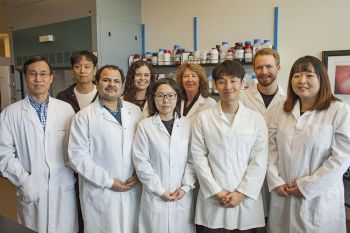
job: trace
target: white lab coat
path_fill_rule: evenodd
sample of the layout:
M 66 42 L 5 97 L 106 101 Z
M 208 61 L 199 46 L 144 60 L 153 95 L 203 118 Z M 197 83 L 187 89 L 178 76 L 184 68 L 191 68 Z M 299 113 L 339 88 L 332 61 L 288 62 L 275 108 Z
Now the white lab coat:
M 205 98 L 201 95 L 200 94 L 197 100 L 192 107 L 185 117 L 189 118 L 191 121 L 191 125 L 193 125 L 199 112 L 204 110 L 208 108 L 216 105 L 217 103 L 213 98 L 209 97 Z M 181 114 L 183 113 L 185 102 L 183 99 L 181 102 Z
M 273 120 L 270 130 L 269 157 L 267 179 L 270 190 L 287 183 L 296 182 L 304 198 L 288 197 L 280 197 L 272 190 L 271 195 L 271 201 L 269 217 L 269 232 L 274 233 L 294 233 L 299 232 L 316 233 L 326 233 L 333 232 L 346 233 L 345 220 L 344 197 L 344 189 L 342 179 L 343 174 L 350 164 L 350 113 L 349 106 L 340 102 L 333 102 L 327 110 L 320 110 L 309 111 L 300 116 L 300 106 L 298 101 L 291 114 L 281 110 Z
M 263 115 L 268 127 L 271 123 L 272 116 L 278 111 L 285 100 L 285 94 L 281 86 L 278 86 L 278 90 L 268 107 L 266 108 L 262 97 L 257 88 L 257 83 L 245 90 L 241 91 L 240 96 L 240 101 L 247 107 Z M 265 180 L 261 190 L 262 194 L 264 209 L 265 218 L 268 216 L 269 208 L 269 196 L 270 196 L 266 179 Z
M 44 132 L 35 109 L 31 106 L 28 97 L 9 106 L 1 113 L 0 126 L 0 170 L 4 177 L 8 178 L 17 188 L 17 216 L 18 222 L 29 228 L 39 232 L 62 233 L 70 233 L 78 231 L 76 203 L 74 186 L 75 180 L 73 170 L 65 166 L 65 162 L 67 158 L 67 141 L 71 120 L 74 115 L 74 111 L 70 105 L 62 101 L 49 97 L 46 128 Z
M 78 112 L 72 123 L 68 149 L 70 162 L 73 168 L 79 173 L 80 196 L 85 233 L 107 233 L 111 232 L 130 233 L 137 233 L 139 207 L 141 192 L 141 186 L 139 182 L 130 190 L 126 192 L 118 192 L 111 189 L 114 179 L 117 178 L 123 182 L 133 175 L 134 169 L 131 152 L 132 148 L 133 140 L 137 125 L 141 118 L 141 112 L 138 106 L 124 101 L 121 110 L 122 125 L 116 120 L 110 112 L 102 106 L 97 98 L 94 102 L 85 108 Z
M 148 100 L 146 100 L 144 107 L 142 111 L 142 119 L 149 117 L 150 115 L 148 107 L 149 102 L 148 104 Z
M 195 223 L 201 225 L 211 228 L 239 229 L 243 230 L 265 226 L 262 200 L 260 191 L 265 177 L 267 162 L 267 150 L 268 144 L 266 123 L 261 115 L 245 107 L 243 104 L 239 103 L 239 108 L 232 124 L 225 118 L 220 102 L 216 106 L 200 112 L 192 131 L 192 135 L 191 150 L 196 171 L 200 184 L 200 188 L 197 203 L 195 219 Z M 236 208 L 226 208 L 220 205 L 214 195 L 222 190 L 225 190 L 230 192 L 239 191 L 247 196 Z
M 143 185 L 139 221 L 139 232 L 142 233 L 179 233 L 189 233 L 194 232 L 194 207 L 192 190 L 194 187 L 195 177 L 190 176 L 194 173 L 193 168 L 188 162 L 188 158 L 190 134 L 190 122 L 185 117 L 175 118 L 171 137 L 161 120 L 158 114 L 157 114 L 141 121 L 138 127 L 134 142 L 133 151 L 133 159 L 138 176 Z M 160 196 L 166 191 L 174 191 L 181 187 L 186 193 L 183 198 L 175 202 L 166 202 Z

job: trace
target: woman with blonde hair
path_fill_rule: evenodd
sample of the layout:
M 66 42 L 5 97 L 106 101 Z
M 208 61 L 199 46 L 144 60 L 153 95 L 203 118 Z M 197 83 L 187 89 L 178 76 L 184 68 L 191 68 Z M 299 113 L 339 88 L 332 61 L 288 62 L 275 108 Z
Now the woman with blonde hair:
M 184 98 L 181 102 L 181 115 L 188 117 L 191 121 L 193 123 L 198 112 L 199 112 L 212 106 L 216 105 L 216 102 L 213 98 L 209 97 L 210 93 L 209 94 L 208 80 L 204 68 L 199 65 L 191 63 L 183 63 L 178 69 L 176 73 L 176 80 L 180 86 L 183 93 Z

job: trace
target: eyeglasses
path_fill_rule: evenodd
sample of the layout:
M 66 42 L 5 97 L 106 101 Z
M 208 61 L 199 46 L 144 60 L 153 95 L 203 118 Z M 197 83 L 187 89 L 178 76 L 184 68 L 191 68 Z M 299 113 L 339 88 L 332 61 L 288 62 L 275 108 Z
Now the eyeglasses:
M 166 94 L 162 93 L 158 93 L 154 95 L 155 99 L 158 101 L 162 101 L 165 97 L 169 100 L 175 100 L 177 95 L 176 93 L 168 93 Z
M 41 72 L 43 73 L 32 72 L 28 72 L 26 75 L 30 78 L 34 78 L 38 76 L 42 78 L 45 78 L 49 76 L 50 74 L 51 73 Z

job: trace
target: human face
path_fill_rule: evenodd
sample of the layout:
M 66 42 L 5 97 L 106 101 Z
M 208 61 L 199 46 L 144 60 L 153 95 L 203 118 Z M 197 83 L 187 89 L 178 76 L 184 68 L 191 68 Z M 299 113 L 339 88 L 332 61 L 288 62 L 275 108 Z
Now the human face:
M 28 65 L 27 70 L 25 75 L 25 79 L 29 93 L 30 95 L 34 97 L 38 97 L 42 95 L 48 95 L 48 92 L 50 88 L 53 78 L 52 74 L 50 74 L 50 70 L 48 64 L 44 61 L 38 61 Z
M 99 94 L 99 98 L 104 101 L 113 101 L 117 100 L 120 96 L 122 88 L 122 78 L 120 72 L 117 70 L 106 68 L 101 73 L 99 81 L 97 83 L 97 89 Z
M 182 80 L 183 86 L 187 94 L 188 93 L 197 93 L 199 90 L 199 78 L 197 73 L 192 70 L 188 68 L 186 68 L 182 76 Z
M 240 90 L 243 86 L 243 82 L 241 78 L 225 75 L 222 76 L 222 77 L 218 79 L 215 83 L 216 88 L 220 96 L 220 101 L 223 102 L 229 102 L 238 101 L 239 99 Z
M 256 57 L 254 65 L 254 71 L 256 75 L 258 81 L 260 85 L 264 86 L 268 86 L 274 83 L 275 80 L 278 72 L 281 66 L 277 66 L 276 63 L 275 58 L 271 55 L 260 55 Z
M 177 95 L 175 90 L 168 84 L 161 84 L 156 90 L 154 98 L 155 98 L 155 104 L 158 111 L 161 116 L 165 116 L 168 117 L 173 116 L 174 110 L 176 106 L 178 96 Z
M 92 83 L 93 78 L 96 72 L 96 68 L 92 62 L 92 61 L 87 60 L 85 56 L 81 56 L 81 60 L 73 64 L 72 71 L 77 83 L 80 84 L 88 84 Z
M 134 78 L 134 86 L 136 90 L 146 90 L 150 84 L 151 74 L 149 68 L 145 65 L 137 69 L 136 70 Z
M 319 78 L 312 67 L 310 70 L 305 72 L 297 72 L 293 74 L 291 81 L 292 88 L 295 94 L 299 97 L 302 102 L 307 102 L 312 104 L 316 101 L 319 94 L 320 88 L 320 83 Z

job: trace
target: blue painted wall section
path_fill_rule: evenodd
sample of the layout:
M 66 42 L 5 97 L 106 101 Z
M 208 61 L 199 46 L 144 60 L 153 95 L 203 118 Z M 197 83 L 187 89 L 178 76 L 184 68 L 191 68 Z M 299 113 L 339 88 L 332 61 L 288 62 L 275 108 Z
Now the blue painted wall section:
M 276 50 L 278 50 L 278 17 L 279 11 L 278 7 L 275 7 L 274 10 L 274 43 L 273 48 Z
M 146 31 L 145 30 L 145 24 L 142 24 L 141 29 L 141 38 L 142 36 L 141 40 L 142 46 L 141 44 L 142 48 L 142 56 L 145 56 L 146 51 L 144 50 L 146 50 L 145 45 L 146 47 L 145 35 Z
M 194 51 L 197 51 L 198 49 L 198 18 L 196 17 L 194 17 Z

